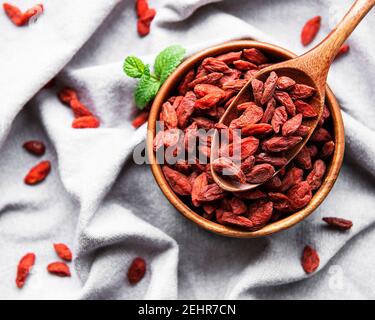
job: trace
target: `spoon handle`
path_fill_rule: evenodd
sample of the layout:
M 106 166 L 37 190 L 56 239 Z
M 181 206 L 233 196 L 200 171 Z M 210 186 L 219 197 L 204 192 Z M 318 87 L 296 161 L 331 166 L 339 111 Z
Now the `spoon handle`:
M 347 13 L 339 23 L 321 43 L 307 53 L 303 55 L 305 59 L 309 58 L 308 60 L 314 61 L 318 68 L 314 68 L 316 71 L 316 78 L 321 80 L 321 82 L 325 82 L 328 72 L 330 66 L 339 51 L 340 48 L 353 31 L 375 4 L 375 0 L 356 0 L 355 2 Z

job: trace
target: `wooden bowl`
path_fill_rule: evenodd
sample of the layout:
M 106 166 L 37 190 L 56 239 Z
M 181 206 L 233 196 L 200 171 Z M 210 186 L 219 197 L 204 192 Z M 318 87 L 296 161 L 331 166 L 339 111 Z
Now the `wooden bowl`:
M 207 49 L 197 53 L 185 60 L 166 81 L 160 90 L 155 99 L 152 106 L 148 122 L 147 145 L 147 152 L 153 174 L 158 184 L 162 191 L 175 208 L 186 217 L 201 227 L 212 232 L 225 236 L 239 238 L 251 238 L 269 235 L 291 227 L 304 219 L 312 213 L 322 202 L 328 194 L 333 186 L 337 178 L 342 165 L 345 142 L 344 127 L 339 105 L 328 85 L 326 91 L 326 97 L 327 105 L 330 110 L 332 118 L 334 135 L 335 150 L 330 163 L 327 167 L 327 171 L 321 187 L 317 190 L 309 204 L 305 208 L 278 221 L 271 223 L 256 231 L 248 231 L 229 226 L 222 225 L 204 218 L 189 207 L 178 197 L 170 187 L 164 176 L 160 165 L 156 162 L 156 158 L 153 149 L 153 140 L 155 136 L 156 128 L 156 123 L 163 104 L 174 92 L 178 84 L 186 73 L 193 68 L 199 65 L 204 58 L 218 55 L 232 51 L 237 51 L 248 48 L 256 48 L 262 50 L 271 58 L 275 61 L 281 61 L 296 57 L 296 55 L 289 51 L 280 47 L 271 44 L 255 41 L 243 40 L 224 43 Z

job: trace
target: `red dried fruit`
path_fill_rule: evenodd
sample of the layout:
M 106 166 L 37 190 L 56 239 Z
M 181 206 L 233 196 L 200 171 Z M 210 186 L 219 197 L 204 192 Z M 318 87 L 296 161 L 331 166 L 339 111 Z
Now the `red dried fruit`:
M 256 138 L 251 136 L 243 139 L 241 139 L 240 143 L 234 143 L 230 145 L 229 146 L 229 155 L 237 159 L 244 159 L 254 154 L 258 148 L 259 144 L 259 140 Z
M 150 25 L 156 14 L 156 13 L 155 9 L 150 8 L 139 18 L 137 22 L 137 26 L 138 34 L 142 37 L 143 37 L 149 34 L 150 30 Z
M 321 21 L 321 17 L 319 16 L 315 16 L 306 22 L 302 30 L 301 35 L 301 43 L 305 46 L 306 46 L 312 42 L 317 34 L 320 28 Z
M 146 272 L 146 263 L 144 259 L 140 257 L 138 257 L 134 259 L 129 267 L 127 274 L 128 280 L 132 285 L 136 284 L 143 279 L 144 276 Z
M 295 135 L 302 137 L 303 137 L 307 136 L 310 131 L 310 127 L 303 125 L 302 125 L 296 130 Z
M 244 79 L 248 81 L 251 79 L 257 74 L 258 70 L 254 69 L 250 70 L 248 70 L 244 75 Z
M 215 183 L 204 186 L 199 194 L 198 193 L 197 200 L 199 202 L 209 202 L 219 200 L 225 197 L 225 191 L 219 187 L 216 183 Z
M 287 121 L 288 117 L 286 110 L 284 106 L 283 106 L 275 109 L 271 122 L 271 124 L 275 133 L 279 133 L 280 131 L 281 126 Z
M 178 119 L 178 126 L 181 128 L 185 128 L 188 123 L 190 116 L 193 114 L 194 110 L 194 106 L 196 101 L 196 97 L 194 93 L 190 91 L 186 93 L 186 94 L 181 101 L 176 110 L 177 117 Z
M 305 272 L 309 274 L 313 272 L 318 268 L 320 263 L 320 259 L 316 250 L 312 247 L 308 245 L 304 248 L 301 262 L 302 266 Z
M 45 146 L 42 141 L 30 140 L 32 141 L 28 141 L 23 144 L 23 148 L 33 155 L 41 156 L 45 154 L 46 147 Z
M 296 113 L 296 108 L 292 100 L 290 95 L 288 93 L 280 91 L 276 91 L 274 94 L 275 99 L 280 102 L 284 107 L 285 105 L 286 110 L 289 115 L 294 116 Z
M 269 101 L 274 93 L 276 86 L 276 82 L 277 84 L 278 77 L 276 73 L 272 71 L 267 79 L 264 84 L 264 88 L 263 93 L 261 100 L 261 103 L 262 105 Z
M 31 169 L 24 179 L 25 184 L 32 185 L 38 184 L 39 183 L 43 181 L 47 177 L 50 172 L 51 168 L 51 164 L 50 161 L 42 161 Z
M 200 202 L 198 200 L 199 195 L 202 191 L 204 187 L 208 185 L 208 177 L 206 173 L 203 173 L 201 174 L 195 178 L 194 183 L 193 181 L 191 196 L 192 194 L 192 201 L 193 205 L 197 207 L 200 206 Z
M 77 99 L 72 99 L 70 102 L 70 107 L 71 107 L 75 117 L 77 118 L 82 117 L 89 116 L 93 116 L 93 115 L 89 109 Z
M 29 9 L 23 13 L 21 11 L 18 7 L 12 5 L 7 3 L 3 3 L 3 8 L 5 12 L 9 18 L 15 25 L 20 26 L 26 25 L 30 20 L 31 18 L 41 14 L 44 10 L 44 8 L 42 4 L 38 4 Z
M 136 0 L 136 12 L 138 17 L 142 17 L 147 11 L 149 9 L 148 2 L 147 0 Z
M 235 80 L 230 80 L 225 82 L 222 86 L 224 90 L 233 90 L 238 92 L 239 91 L 246 85 L 248 81 L 244 79 L 237 79 Z
M 348 52 L 349 52 L 350 48 L 351 47 L 347 44 L 343 44 L 340 48 L 335 58 L 336 59 L 345 54 Z
M 215 214 L 216 206 L 211 204 L 205 204 L 202 206 L 204 211 L 203 217 L 206 219 L 211 220 Z
M 324 142 L 331 141 L 332 139 L 331 135 L 326 129 L 322 128 L 317 128 L 313 133 L 310 139 L 311 142 Z
M 240 51 L 236 52 L 231 52 L 224 54 L 221 55 L 217 57 L 217 59 L 222 61 L 226 63 L 227 64 L 233 63 L 235 61 L 240 59 L 242 54 L 242 52 Z
M 236 192 L 235 195 L 240 198 L 242 199 L 253 200 L 263 199 L 266 198 L 267 194 L 262 191 L 257 189 L 255 189 L 251 190 L 242 192 Z
M 340 218 L 334 217 L 324 217 L 322 220 L 326 222 L 330 227 L 341 230 L 347 230 L 351 228 L 353 224 L 352 221 Z
M 211 72 L 218 72 L 222 73 L 227 74 L 231 73 L 232 71 L 225 62 L 215 58 L 207 58 L 203 60 L 202 65 L 202 66 L 206 71 Z
M 190 195 L 192 191 L 192 187 L 189 180 L 185 175 L 166 166 L 163 166 L 162 170 L 166 179 L 174 192 L 180 195 L 184 196 L 186 195 Z
M 197 124 L 198 128 L 203 128 L 201 129 L 209 130 L 213 128 L 214 128 L 215 123 L 211 120 L 203 117 L 196 117 L 191 119 Z
M 257 184 L 263 183 L 268 180 L 275 174 L 275 170 L 273 166 L 269 164 L 266 163 L 264 164 L 255 165 L 252 169 L 247 175 L 246 173 L 246 180 L 248 183 Z
M 258 200 L 249 207 L 248 213 L 248 217 L 249 219 L 252 223 L 252 230 L 259 229 L 265 225 L 270 219 L 272 215 L 273 211 L 273 203 L 270 201 Z
M 72 261 L 72 253 L 68 246 L 62 243 L 57 243 L 53 245 L 55 246 L 54 247 L 55 251 L 60 258 L 67 261 Z
M 174 108 L 172 104 L 168 102 L 165 102 L 162 107 L 162 111 L 161 112 L 163 119 L 164 122 L 166 126 L 166 128 L 170 129 L 177 128 L 177 123 L 178 123 L 176 110 Z
M 245 175 L 246 174 L 249 173 L 253 167 L 255 163 L 255 158 L 254 156 L 250 156 L 243 160 L 241 164 L 241 169 Z
M 293 100 L 302 99 L 306 99 L 314 95 L 316 91 L 316 89 L 310 86 L 302 84 L 298 84 L 294 85 L 290 92 L 290 96 Z
M 312 190 L 316 190 L 321 186 L 322 182 L 322 178 L 324 177 L 326 170 L 326 166 L 324 162 L 319 159 L 314 162 L 313 169 L 309 174 L 306 179 L 307 182 L 310 186 Z
M 223 96 L 224 98 L 224 91 L 217 86 L 210 84 L 199 84 L 194 87 L 194 93 L 200 98 L 205 96 L 209 94 L 220 94 L 222 98 Z
M 305 146 L 304 146 L 294 159 L 296 162 L 302 169 L 309 170 L 312 168 L 312 164 L 311 157 L 309 149 Z
M 302 182 L 304 173 L 302 169 L 295 167 L 293 167 L 285 173 L 285 175 L 282 181 L 282 186 L 281 184 L 280 192 L 284 192 L 288 191 L 291 187 L 300 182 Z
M 64 103 L 70 105 L 71 101 L 75 99 L 76 100 L 78 100 L 78 96 L 76 91 L 73 89 L 69 88 L 65 88 L 58 92 L 58 97 L 62 103 Z
M 74 119 L 74 121 L 72 123 L 72 128 L 78 129 L 93 128 L 98 128 L 100 125 L 100 121 L 94 116 L 83 116 L 85 117 L 81 117 Z
M 270 139 L 265 141 L 262 146 L 264 151 L 271 152 L 277 152 L 286 151 L 292 148 L 302 141 L 302 137 L 290 136 L 288 137 L 274 137 Z
M 256 69 L 257 71 L 258 67 L 256 65 L 250 62 L 242 60 L 236 60 L 238 61 L 234 61 L 233 64 L 234 65 L 236 69 L 243 71 L 251 70 L 252 69 Z
M 51 274 L 61 277 L 70 277 L 71 275 L 70 269 L 68 265 L 66 263 L 62 262 L 53 262 L 47 266 L 47 271 Z
M 189 91 L 191 82 L 193 81 L 195 77 L 195 73 L 194 68 L 187 73 L 178 87 L 178 91 L 181 96 L 185 96 L 185 94 Z
M 148 111 L 143 111 L 132 121 L 132 125 L 134 128 L 138 128 L 148 121 L 149 113 Z
M 327 141 L 323 146 L 321 150 L 320 156 L 322 159 L 326 159 L 330 157 L 333 153 L 335 148 L 335 143 L 332 141 Z
M 250 104 L 245 110 L 242 115 L 238 118 L 233 120 L 230 124 L 230 128 L 241 128 L 247 126 L 251 124 L 254 124 L 260 121 L 263 115 L 263 109 L 255 104 Z
M 231 159 L 222 157 L 221 158 L 215 159 L 212 164 L 213 166 L 213 170 L 223 175 L 224 176 L 228 176 L 242 183 L 246 182 L 246 178 L 244 174 L 241 169 L 241 167 L 235 164 Z
M 301 125 L 303 116 L 302 115 L 301 113 L 300 113 L 285 122 L 282 127 L 282 135 L 285 136 L 289 136 L 296 132 Z
M 252 86 L 255 103 L 258 105 L 261 105 L 261 102 L 263 94 L 263 90 L 264 86 L 263 82 L 257 79 L 253 79 L 251 83 Z
M 203 110 L 212 108 L 216 106 L 222 98 L 222 94 L 220 93 L 213 93 L 211 94 L 205 95 L 205 96 L 195 101 L 194 107 L 198 109 L 199 109 Z
M 281 157 L 270 155 L 266 153 L 258 153 L 255 158 L 257 163 L 267 163 L 273 165 L 271 166 L 281 167 L 287 164 L 288 159 L 284 157 Z
M 245 203 L 245 202 L 238 198 L 237 197 L 233 197 L 230 201 L 231 211 L 236 215 L 241 215 L 247 212 L 247 207 Z
M 249 61 L 257 65 L 268 63 L 268 59 L 267 58 L 262 52 L 255 48 L 249 48 L 251 49 L 247 49 L 243 50 L 243 56 Z
M 276 107 L 276 100 L 273 98 L 272 98 L 268 101 L 267 105 L 266 110 L 265 110 L 262 118 L 260 122 L 263 123 L 270 123 L 271 119 L 272 120 Z
M 290 203 L 289 199 L 285 194 L 281 193 L 275 193 L 270 192 L 268 195 L 270 199 L 273 203 L 273 208 L 278 211 L 283 212 L 290 212 L 291 208 L 290 207 Z
M 194 77 L 188 85 L 189 88 L 193 88 L 197 85 L 200 84 L 215 84 L 223 77 L 223 73 L 215 72 L 208 74 L 194 80 Z
M 259 124 L 251 124 L 245 127 L 243 127 L 241 131 L 244 136 L 257 135 L 263 135 L 271 133 L 273 130 L 271 124 L 261 123 Z
M 276 191 L 281 187 L 282 183 L 280 178 L 277 174 L 270 179 L 264 183 L 264 187 L 268 190 Z
M 20 9 L 17 7 L 7 3 L 3 3 L 3 8 L 5 12 L 9 18 L 15 25 L 20 26 L 24 25 L 24 22 L 23 15 Z
M 297 111 L 298 113 L 302 113 L 304 118 L 312 118 L 317 116 L 318 115 L 314 109 L 311 105 L 301 100 L 296 100 L 294 103 Z
M 22 288 L 23 287 L 32 267 L 34 267 L 33 266 L 35 262 L 35 254 L 33 253 L 29 253 L 24 256 L 23 256 L 19 262 L 17 270 L 16 283 L 16 284 L 18 288 Z
M 222 224 L 228 224 L 244 228 L 249 229 L 249 230 L 254 228 L 254 223 L 249 219 L 243 216 L 233 214 L 232 212 L 225 212 L 221 215 L 220 220 Z
M 313 145 L 307 146 L 308 149 L 311 157 L 311 158 L 315 158 L 316 157 L 318 153 L 318 149 L 317 146 Z
M 304 181 L 303 181 L 296 184 L 292 187 L 289 190 L 287 194 L 288 197 L 291 205 L 292 210 L 298 210 L 304 208 L 310 201 L 312 197 L 312 190 L 308 182 Z
M 297 83 L 294 80 L 286 76 L 282 76 L 277 79 L 276 87 L 280 90 L 287 90 L 295 85 Z

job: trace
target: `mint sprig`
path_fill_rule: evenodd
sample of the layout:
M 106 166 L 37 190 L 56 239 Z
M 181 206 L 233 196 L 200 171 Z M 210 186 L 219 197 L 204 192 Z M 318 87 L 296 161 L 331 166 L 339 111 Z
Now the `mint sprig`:
M 134 56 L 128 56 L 124 62 L 123 69 L 126 75 L 133 78 L 140 78 L 134 93 L 135 102 L 138 108 L 142 109 L 148 105 L 153 100 L 161 86 L 170 75 L 178 66 L 182 61 L 186 52 L 184 48 L 179 45 L 173 45 L 168 47 L 159 53 L 154 62 L 154 73 L 151 73 L 149 65 L 145 65 L 140 59 Z

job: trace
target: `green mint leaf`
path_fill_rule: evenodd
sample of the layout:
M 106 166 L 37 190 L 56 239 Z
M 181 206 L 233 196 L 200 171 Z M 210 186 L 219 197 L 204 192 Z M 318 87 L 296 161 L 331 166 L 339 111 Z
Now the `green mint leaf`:
M 179 45 L 173 45 L 168 47 L 161 52 L 159 54 L 156 58 L 154 66 L 155 75 L 160 79 L 160 83 L 163 84 L 164 82 L 169 76 L 177 67 L 181 62 L 184 57 L 186 50 Z
M 137 78 L 141 78 L 145 71 L 145 66 L 143 62 L 138 58 L 134 56 L 128 56 L 125 60 L 124 62 L 123 69 L 126 74 L 130 77 Z
M 136 88 L 134 96 L 136 104 L 140 110 L 141 109 L 142 109 L 147 106 L 147 105 L 156 95 L 161 85 L 159 81 L 153 77 L 150 73 L 149 67 L 147 64 L 145 67 L 145 71 L 140 80 Z

